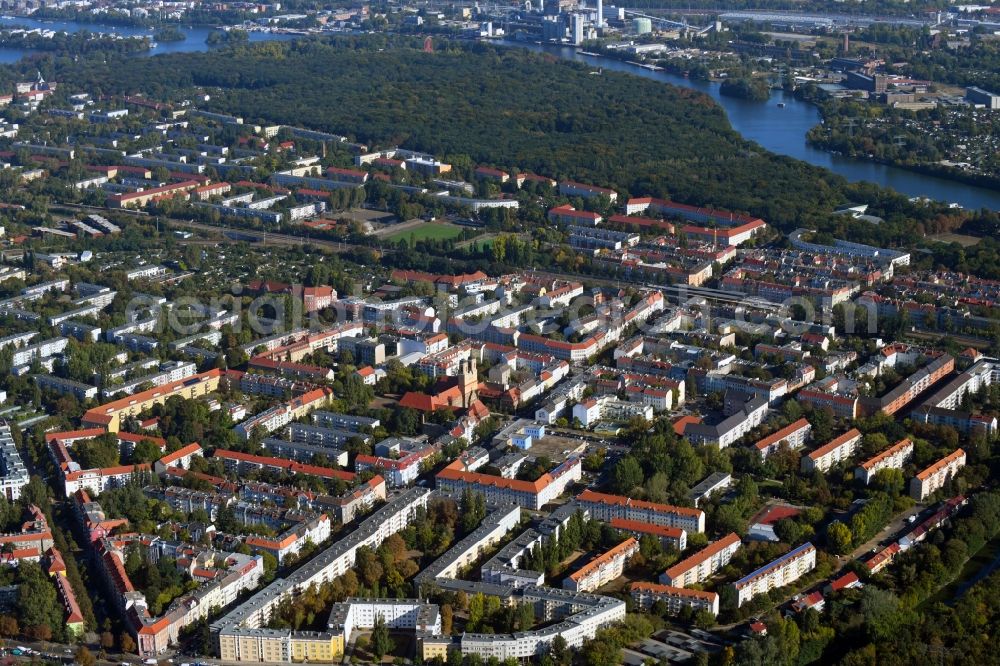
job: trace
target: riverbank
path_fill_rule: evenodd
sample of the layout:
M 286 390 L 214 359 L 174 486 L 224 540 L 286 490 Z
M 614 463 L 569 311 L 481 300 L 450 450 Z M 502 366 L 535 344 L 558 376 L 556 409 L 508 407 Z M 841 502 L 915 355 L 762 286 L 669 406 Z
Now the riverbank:
M 798 89 L 796 96 L 805 102 L 813 104 L 820 114 L 821 122 L 806 133 L 806 140 L 810 145 L 820 150 L 977 187 L 1000 190 L 1000 172 L 988 146 L 990 137 L 1000 133 L 1000 125 L 986 112 L 954 107 L 945 112 L 935 108 L 916 113 L 883 106 L 874 107 L 880 114 L 873 116 L 868 112 L 871 103 L 861 101 L 832 99 L 813 87 Z M 980 131 L 977 138 L 968 135 L 970 125 Z M 962 164 L 980 167 L 978 172 L 963 168 Z
M 1000 211 L 1000 191 L 959 182 L 946 178 L 889 165 L 832 154 L 809 144 L 805 138 L 808 131 L 821 123 L 822 119 L 816 106 L 785 90 L 773 90 L 767 102 L 754 102 L 720 94 L 720 83 L 693 78 L 669 71 L 651 71 L 615 58 L 597 55 L 583 55 L 573 46 L 507 41 L 505 45 L 549 54 L 584 63 L 591 67 L 623 72 L 702 92 L 710 97 L 724 109 L 733 128 L 746 139 L 756 143 L 766 150 L 830 170 L 851 182 L 871 182 L 894 190 L 910 197 L 923 197 L 949 203 L 956 203 L 967 209 L 987 208 Z

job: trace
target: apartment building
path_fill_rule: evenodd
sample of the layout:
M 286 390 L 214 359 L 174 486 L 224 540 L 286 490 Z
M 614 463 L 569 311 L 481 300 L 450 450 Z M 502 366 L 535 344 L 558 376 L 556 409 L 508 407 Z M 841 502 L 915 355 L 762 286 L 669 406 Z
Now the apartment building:
M 360 433 L 369 431 L 371 429 L 379 427 L 380 423 L 379 419 L 337 413 L 321 410 L 317 410 L 312 413 L 310 417 L 314 425 L 321 427 Z
M 780 588 L 790 584 L 815 567 L 816 561 L 816 548 L 810 543 L 805 543 L 773 561 L 738 580 L 733 585 L 737 593 L 738 607 L 748 602 L 756 595 L 766 593 L 773 589 Z
M 426 446 L 407 452 L 399 458 L 360 454 L 355 457 L 355 469 L 359 472 L 371 470 L 382 475 L 390 487 L 405 487 L 415 482 L 420 474 L 421 464 L 440 450 L 435 446 Z
M 319 455 L 324 456 L 331 462 L 340 467 L 347 467 L 349 459 L 347 451 L 331 446 L 301 442 L 281 440 L 274 438 L 266 438 L 261 441 L 262 447 L 273 457 L 287 458 L 299 462 L 310 463 Z
M 20 498 L 21 490 L 28 484 L 30 477 L 26 466 L 20 456 L 8 425 L 0 423 L 0 494 L 9 501 L 14 501 Z
M 250 536 L 245 539 L 245 543 L 250 547 L 252 551 L 271 553 L 276 559 L 280 565 L 286 558 L 296 556 L 308 543 L 319 544 L 327 540 L 331 534 L 331 526 L 330 519 L 324 513 L 295 525 L 284 532 L 274 537 Z
M 534 607 L 536 617 L 546 624 L 542 628 L 513 634 L 464 634 L 457 645 L 463 655 L 476 655 L 485 660 L 495 658 L 502 661 L 509 659 L 523 660 L 549 653 L 555 637 L 562 637 L 570 649 L 579 649 L 585 641 L 593 638 L 599 629 L 625 619 L 625 602 L 613 598 L 545 587 L 532 586 L 516 591 L 501 587 L 490 592 Z M 428 649 L 438 639 L 425 637 L 423 643 L 425 657 Z M 480 586 L 489 587 L 482 584 L 475 584 L 469 588 L 471 593 L 475 593 Z
M 621 576 L 628 560 L 639 551 L 639 541 L 632 536 L 621 543 L 598 556 L 564 579 L 562 588 L 577 592 L 589 592 L 597 589 Z
M 735 553 L 742 545 L 739 535 L 730 532 L 730 534 L 710 544 L 701 550 L 667 569 L 659 578 L 660 584 L 683 588 L 706 580 L 727 564 Z
M 705 424 L 699 421 L 691 421 L 686 423 L 682 434 L 693 444 L 714 445 L 721 449 L 734 444 L 763 422 L 768 412 L 769 406 L 767 398 L 759 395 L 746 400 L 742 408 L 737 410 L 718 423 L 713 425 Z
M 964 450 L 959 448 L 920 472 L 910 481 L 910 494 L 916 501 L 922 501 L 937 490 L 944 486 L 948 479 L 953 478 L 966 463 L 966 454 Z
M 84 427 L 101 427 L 110 432 L 116 432 L 120 429 L 122 419 L 131 416 L 136 416 L 158 404 L 164 404 L 168 398 L 175 396 L 190 399 L 209 394 L 217 390 L 223 373 L 218 368 L 202 373 L 109 402 L 89 410 L 83 415 L 81 422 Z
M 809 473 L 818 470 L 824 473 L 834 466 L 852 457 L 860 447 L 862 439 L 862 433 L 853 427 L 852 429 L 802 457 L 801 462 L 801 469 L 803 473 Z
M 763 459 L 780 450 L 783 443 L 791 450 L 796 450 L 803 447 L 811 434 L 812 426 L 806 419 L 802 418 L 795 422 L 756 442 L 754 446 Z
M 883 396 L 879 398 L 859 398 L 859 405 L 867 416 L 881 411 L 891 416 L 908 405 L 928 388 L 954 371 L 955 359 L 949 354 L 943 352 L 930 359 L 926 365 L 920 368 Z
M 884 469 L 902 469 L 903 465 L 913 456 L 914 443 L 906 437 L 888 448 L 862 463 L 856 468 L 855 477 L 868 486 L 879 470 Z
M 154 471 L 159 474 L 164 473 L 168 467 L 187 469 L 190 468 L 192 458 L 196 456 L 200 457 L 203 456 L 203 448 L 197 443 L 191 443 L 171 453 L 166 454 L 154 463 Z
M 614 395 L 605 395 L 594 398 L 585 399 L 573 406 L 572 413 L 573 418 L 578 420 L 583 428 L 590 428 L 602 421 L 617 422 L 624 422 L 639 417 L 651 422 L 653 418 L 654 410 L 653 406 L 644 402 L 635 402 L 618 400 Z
M 44 391 L 49 391 L 63 395 L 71 395 L 82 401 L 94 399 L 98 396 L 98 391 L 97 387 L 70 379 L 48 374 L 36 374 L 31 376 L 37 386 Z
M 656 602 L 663 602 L 667 605 L 668 611 L 672 615 L 678 615 L 684 607 L 689 607 L 694 611 L 707 611 L 717 616 L 719 611 L 719 598 L 717 593 L 693 590 L 648 582 L 636 582 L 629 585 L 629 592 L 638 607 L 645 611 L 649 611 Z
M 682 551 L 687 547 L 687 532 L 681 528 L 655 525 L 643 522 L 618 518 L 614 518 L 607 523 L 613 528 L 629 533 L 638 538 L 647 535 L 658 539 L 662 545 Z
M 612 203 L 616 202 L 618 197 L 617 192 L 611 189 L 570 181 L 561 181 L 558 185 L 558 190 L 561 195 L 569 197 L 595 198 L 600 197 L 605 197 Z
M 68 338 L 62 337 L 47 339 L 47 340 L 15 349 L 11 358 L 11 366 L 18 366 L 26 365 L 37 359 L 44 359 L 64 352 L 69 342 Z
M 291 661 L 290 631 L 262 629 L 276 604 L 313 584 L 322 584 L 343 574 L 354 564 L 357 548 L 363 545 L 376 549 L 388 536 L 399 532 L 409 524 L 418 510 L 426 507 L 430 492 L 422 488 L 412 488 L 394 498 L 359 524 L 357 528 L 284 578 L 278 579 L 210 625 L 213 635 L 217 636 L 220 657 L 226 661 L 275 662 L 286 663 Z
M 223 449 L 215 449 L 214 457 L 222 460 L 227 470 L 234 470 L 239 473 L 261 470 L 278 473 L 311 475 L 327 479 L 338 479 L 349 482 L 354 480 L 355 475 L 350 472 L 312 465 L 304 464 L 280 458 L 261 456 Z
M 572 206 L 568 204 L 563 204 L 549 210 L 547 216 L 548 220 L 556 224 L 577 225 L 594 227 L 600 224 L 603 218 L 600 214 L 594 212 L 577 210 Z
M 251 417 L 237 425 L 234 429 L 237 434 L 245 440 L 249 439 L 254 432 L 258 430 L 269 433 L 279 429 L 289 424 L 293 421 L 328 403 L 333 391 L 327 388 L 316 388 L 290 400 Z
M 154 386 L 161 386 L 165 384 L 182 380 L 195 375 L 197 368 L 196 364 L 192 362 L 170 362 L 162 364 L 157 371 L 125 382 L 121 384 L 102 389 L 102 393 L 105 398 L 110 398 L 120 393 L 131 394 L 144 384 L 148 383 Z
M 487 503 L 496 505 L 515 504 L 525 509 L 538 510 L 561 495 L 570 484 L 581 479 L 582 475 L 581 457 L 572 456 L 551 471 L 540 476 L 536 481 L 532 482 L 464 471 L 464 465 L 459 461 L 455 461 L 439 472 L 436 478 L 436 486 L 439 491 L 452 496 L 460 496 L 465 489 L 483 493 Z
M 341 636 L 345 645 L 350 643 L 353 633 L 357 630 L 373 629 L 378 621 L 383 621 L 390 630 L 413 630 L 420 634 L 440 635 L 441 631 L 441 624 L 438 605 L 426 603 L 418 599 L 395 599 L 349 598 L 345 601 L 333 605 L 326 628 L 334 634 Z
M 463 539 L 454 544 L 428 567 L 416 575 L 413 582 L 418 590 L 442 578 L 456 578 L 497 545 L 508 533 L 519 525 L 521 516 L 521 508 L 515 505 L 508 505 L 496 509 L 486 516 L 480 525 Z
M 705 513 L 701 510 L 637 500 L 627 497 L 600 493 L 587 489 L 576 498 L 577 504 L 594 519 L 609 523 L 615 519 L 622 519 L 661 526 L 678 528 L 690 533 L 705 532 Z

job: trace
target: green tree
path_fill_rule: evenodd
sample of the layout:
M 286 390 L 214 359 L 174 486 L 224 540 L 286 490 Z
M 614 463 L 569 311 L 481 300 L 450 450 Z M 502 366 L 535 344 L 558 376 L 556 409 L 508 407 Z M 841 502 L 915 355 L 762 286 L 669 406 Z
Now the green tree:
M 388 626 L 381 614 L 376 619 L 371 638 L 371 648 L 374 655 L 380 660 L 386 654 L 392 651 L 394 644 L 389 634 Z
M 852 544 L 852 537 L 851 530 L 843 523 L 839 521 L 833 521 L 827 528 L 826 533 L 827 543 L 830 549 L 834 554 L 841 555 L 845 555 L 850 552 Z
M 626 456 L 619 460 L 616 464 L 613 470 L 613 475 L 612 484 L 615 491 L 621 494 L 627 494 L 640 485 L 643 481 L 643 473 L 642 468 L 638 461 L 632 456 Z

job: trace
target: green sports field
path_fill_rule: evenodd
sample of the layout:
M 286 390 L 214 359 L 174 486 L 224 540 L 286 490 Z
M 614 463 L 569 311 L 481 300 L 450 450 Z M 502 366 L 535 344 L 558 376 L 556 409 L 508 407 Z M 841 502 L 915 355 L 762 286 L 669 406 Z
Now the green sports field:
M 408 240 L 412 238 L 414 241 L 425 240 L 445 240 L 457 237 L 461 234 L 461 228 L 451 224 L 432 222 L 428 222 L 416 227 L 411 227 L 385 237 L 385 240 L 392 242 L 397 242 L 401 240 Z

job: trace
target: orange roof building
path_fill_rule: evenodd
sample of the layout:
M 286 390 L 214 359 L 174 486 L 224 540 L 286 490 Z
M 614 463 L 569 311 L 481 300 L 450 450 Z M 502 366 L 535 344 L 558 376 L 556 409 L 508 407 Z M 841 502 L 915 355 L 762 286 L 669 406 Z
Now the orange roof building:
M 667 569 L 659 578 L 660 583 L 676 587 L 683 587 L 699 583 L 709 578 L 727 564 L 735 553 L 741 546 L 740 536 L 735 533 L 730 534 L 710 544 L 701 550 Z

